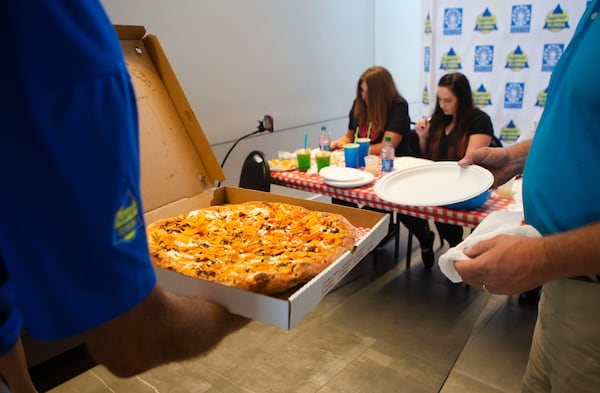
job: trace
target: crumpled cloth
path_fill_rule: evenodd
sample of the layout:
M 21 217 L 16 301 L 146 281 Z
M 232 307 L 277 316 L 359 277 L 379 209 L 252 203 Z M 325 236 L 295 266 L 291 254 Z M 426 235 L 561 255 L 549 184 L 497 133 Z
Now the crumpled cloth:
M 450 249 L 439 258 L 439 266 L 441 271 L 448 279 L 454 283 L 462 282 L 462 279 L 454 267 L 453 261 L 469 259 L 463 252 L 464 248 L 469 247 L 483 240 L 488 239 L 500 234 L 517 235 L 531 237 L 540 237 L 541 235 L 535 228 L 530 225 L 522 225 L 523 219 L 523 212 L 501 211 L 503 212 L 493 212 L 480 223 L 469 236 L 456 246 Z

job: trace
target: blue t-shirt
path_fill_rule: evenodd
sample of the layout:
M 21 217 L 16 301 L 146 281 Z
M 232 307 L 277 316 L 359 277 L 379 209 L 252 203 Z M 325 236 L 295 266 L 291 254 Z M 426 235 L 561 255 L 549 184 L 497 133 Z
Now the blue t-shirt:
M 599 2 L 595 0 L 590 2 L 567 48 L 553 71 L 548 90 L 548 99 L 527 159 L 524 172 L 523 195 L 526 222 L 532 225 L 544 235 L 570 230 L 600 220 L 600 148 L 600 83 L 598 39 L 600 34 Z
M 0 158 L 3 189 L 0 193 L 0 254 L 7 272 L 6 280 L 0 283 L 0 295 L 4 310 L 11 309 L 6 321 L 23 320 L 29 333 L 42 340 L 54 340 L 78 334 L 122 314 L 141 302 L 155 286 L 156 280 L 148 255 L 140 192 L 138 128 L 136 98 L 115 32 L 100 3 L 96 0 L 76 1 L 4 1 L 0 6 L 0 33 L 10 53 L 0 63 L 1 98 L 0 111 L 2 140 Z M 0 324 L 0 347 L 11 339 Z

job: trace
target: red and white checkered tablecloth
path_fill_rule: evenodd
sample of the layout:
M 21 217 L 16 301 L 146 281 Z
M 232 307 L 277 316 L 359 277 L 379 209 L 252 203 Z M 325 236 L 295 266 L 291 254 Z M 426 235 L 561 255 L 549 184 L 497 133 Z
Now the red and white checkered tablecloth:
M 271 182 L 278 185 L 320 194 L 385 210 L 446 223 L 461 225 L 472 228 L 476 226 L 492 212 L 506 210 L 510 204 L 514 202 L 512 198 L 501 198 L 494 190 L 484 205 L 474 210 L 456 210 L 439 207 L 424 207 L 400 205 L 382 200 L 375 194 L 374 187 L 375 183 L 381 176 L 381 172 L 378 172 L 373 183 L 362 187 L 352 188 L 344 188 L 336 187 L 325 184 L 319 175 L 295 170 L 294 171 L 280 172 L 271 171 Z

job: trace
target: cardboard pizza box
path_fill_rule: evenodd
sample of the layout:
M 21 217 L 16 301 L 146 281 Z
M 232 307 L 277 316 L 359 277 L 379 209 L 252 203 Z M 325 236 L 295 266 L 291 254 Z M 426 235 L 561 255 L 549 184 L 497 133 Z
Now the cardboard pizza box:
M 311 281 L 283 295 L 262 295 L 182 275 L 172 271 L 155 268 L 159 284 L 168 291 L 179 294 L 197 296 L 222 304 L 234 313 L 290 330 L 308 313 L 386 236 L 390 215 L 235 187 L 215 187 L 215 182 L 224 180 L 223 172 L 156 36 L 147 33 L 143 26 L 115 26 L 136 93 L 139 114 L 140 132 L 141 186 L 146 223 L 150 223 L 160 218 L 172 216 L 208 206 L 257 200 L 285 202 L 302 206 L 314 210 L 341 213 L 355 226 L 363 229 L 364 235 L 351 252 L 347 252 Z

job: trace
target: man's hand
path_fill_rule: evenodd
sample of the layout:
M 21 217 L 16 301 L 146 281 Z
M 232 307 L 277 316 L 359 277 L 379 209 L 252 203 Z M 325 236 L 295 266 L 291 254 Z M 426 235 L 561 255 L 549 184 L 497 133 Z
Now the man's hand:
M 472 151 L 466 154 L 462 159 L 458 161 L 458 165 L 463 166 L 467 166 L 473 164 L 477 164 L 490 170 L 494 176 L 494 182 L 491 188 L 494 188 L 505 183 L 516 175 L 522 173 L 525 161 L 532 140 L 529 140 L 515 145 L 508 148 L 497 148 L 483 147 Z
M 89 350 L 99 364 L 104 365 L 114 374 L 120 377 L 130 377 L 154 367 L 174 361 L 179 361 L 207 353 L 213 349 L 223 338 L 247 324 L 249 320 L 243 317 L 229 313 L 225 308 L 217 304 L 197 298 L 178 296 L 165 292 L 157 285 L 141 303 L 123 314 L 85 333 L 84 337 Z
M 540 286 L 547 278 L 545 273 L 546 259 L 546 254 L 541 238 L 531 238 L 520 236 L 501 235 L 483 241 L 463 250 L 464 254 L 472 259 L 467 260 L 455 261 L 455 267 L 465 283 L 469 284 L 479 289 L 485 284 L 485 289 L 491 293 L 500 294 L 516 294 Z

